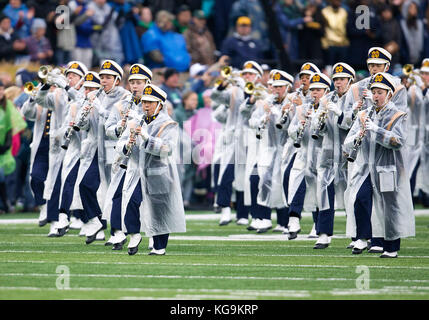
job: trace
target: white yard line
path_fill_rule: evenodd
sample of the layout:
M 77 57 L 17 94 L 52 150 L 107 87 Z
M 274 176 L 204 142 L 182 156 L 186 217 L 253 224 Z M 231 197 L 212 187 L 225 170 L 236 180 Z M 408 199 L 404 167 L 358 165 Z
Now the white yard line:
M 208 213 L 206 214 L 186 214 L 185 216 L 187 221 L 203 221 L 220 220 L 220 214 Z M 0 219 L 0 225 L 17 224 L 38 224 L 38 219 L 25 219 L 13 218 L 11 219 Z M 419 209 L 414 211 L 415 216 L 429 216 L 429 209 Z M 336 211 L 335 216 L 341 217 L 345 215 L 345 211 Z M 302 215 L 304 217 L 310 217 L 313 215 L 308 212 L 303 212 Z M 18 215 L 20 214 L 15 214 Z
M 130 262 L 116 261 L 112 262 L 98 261 L 61 261 L 61 264 L 86 264 L 91 265 L 93 264 L 98 265 L 102 264 L 103 265 L 150 265 L 181 266 L 195 266 L 238 267 L 240 268 L 245 267 L 252 267 L 293 268 L 297 267 L 302 268 L 338 268 L 345 269 L 349 268 L 356 269 L 356 265 L 325 265 L 317 264 L 313 265 L 293 264 L 269 264 L 271 263 L 263 264 L 246 264 L 240 263 L 236 264 L 224 263 L 173 263 L 165 262 L 167 263 L 159 262 Z M 7 260 L 5 261 L 1 261 L 0 264 L 5 263 L 41 264 L 53 264 L 57 265 L 59 261 L 37 260 Z M 409 266 L 388 266 L 374 265 L 376 266 L 366 265 L 371 269 L 402 269 L 429 270 L 429 267 Z
M 167 252 L 167 255 L 172 256 L 236 256 L 259 257 L 308 257 L 341 258 L 345 258 L 360 259 L 355 255 L 338 255 L 304 254 L 235 254 L 233 251 L 228 254 L 222 253 L 223 254 L 215 253 L 173 253 Z M 35 250 L 0 250 L 0 253 L 29 253 L 52 254 L 63 254 L 94 255 L 99 254 L 103 255 L 110 254 L 126 254 L 125 250 L 121 252 L 113 252 L 110 250 L 105 252 L 99 251 L 91 251 L 87 252 L 79 251 L 57 251 Z M 424 259 L 429 259 L 429 256 L 406 256 L 400 255 L 399 258 Z M 373 258 L 380 259 L 378 254 L 363 254 L 365 255 L 358 255 L 363 258 Z
M 70 277 L 93 278 L 121 278 L 150 279 L 189 279 L 196 280 L 194 279 L 217 280 L 242 280 L 281 281 L 325 281 L 329 282 L 344 281 L 351 281 L 355 282 L 357 278 L 316 278 L 294 277 L 270 277 L 248 276 L 216 276 L 194 275 L 155 275 L 151 274 L 147 275 L 131 274 L 78 274 L 70 273 Z M 58 277 L 57 273 L 50 274 L 48 273 L 2 273 L 0 276 L 13 277 Z M 375 281 L 378 282 L 392 282 L 399 283 L 397 282 L 410 283 L 429 283 L 429 280 L 425 279 L 403 279 L 399 280 L 383 279 L 379 279 L 371 278 L 371 282 Z

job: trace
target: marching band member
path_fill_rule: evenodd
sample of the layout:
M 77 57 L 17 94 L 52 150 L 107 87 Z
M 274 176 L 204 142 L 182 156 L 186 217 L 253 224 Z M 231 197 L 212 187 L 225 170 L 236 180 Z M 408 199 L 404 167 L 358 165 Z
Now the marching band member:
M 57 72 L 58 68 L 48 72 L 46 76 L 47 80 L 38 91 L 35 100 L 42 107 L 47 109 L 46 116 L 46 120 L 44 136 L 49 136 L 49 150 L 48 161 L 49 167 L 45 183 L 43 198 L 47 200 L 47 221 L 51 223 L 51 227 L 48 236 L 51 237 L 60 236 L 64 234 L 69 222 L 66 215 L 59 215 L 59 196 L 61 184 L 61 167 L 65 152 L 61 147 L 63 135 L 63 124 L 68 111 L 69 101 L 79 97 L 80 95 L 79 90 L 84 76 L 87 71 L 86 66 L 76 60 L 69 63 L 65 72 L 65 77 Z M 58 87 L 49 93 L 51 85 Z M 58 230 L 62 231 L 59 234 Z
M 282 196 L 281 161 L 282 160 L 280 156 L 287 138 L 287 133 L 284 131 L 279 131 L 276 127 L 277 120 L 281 115 L 282 106 L 289 89 L 292 87 L 294 80 L 292 76 L 285 72 L 280 70 L 276 70 L 273 75 L 272 90 L 272 95 L 262 101 L 257 110 L 253 112 L 252 117 L 249 121 L 249 125 L 256 128 L 260 138 L 259 147 L 257 154 L 256 167 L 258 175 L 251 178 L 254 185 L 252 189 L 257 193 L 253 195 L 255 203 L 251 206 L 257 210 L 257 216 L 262 220 L 257 227 L 257 233 L 261 233 L 265 232 L 272 226 L 271 219 L 271 209 L 276 209 L 277 213 L 277 226 L 273 231 L 278 231 L 283 232 L 287 227 L 287 221 L 286 221 L 288 210 Z
M 368 50 L 367 65 L 370 76 L 359 81 L 353 84 L 347 94 L 345 104 L 345 119 L 351 126 L 356 117 L 356 113 L 360 110 L 365 109 L 370 105 L 371 97 L 371 93 L 369 89 L 371 79 L 377 72 L 386 72 L 389 70 L 392 57 L 388 51 L 379 47 L 373 47 Z M 392 78 L 395 83 L 396 90 L 391 100 L 403 111 L 407 111 L 407 91 L 405 87 L 399 83 L 402 81 L 396 77 Z
M 86 106 L 89 97 L 89 93 L 100 88 L 100 79 L 97 73 L 90 71 L 85 74 L 82 86 L 84 90 L 84 94 L 85 98 L 80 100 L 71 102 L 70 105 L 64 126 L 66 127 L 64 137 L 64 141 L 61 147 L 66 150 L 62 166 L 61 177 L 61 181 L 59 209 L 60 214 L 59 215 L 60 220 L 65 220 L 70 218 L 70 207 L 72 203 L 74 189 L 80 165 L 80 161 L 82 137 L 84 137 L 85 133 L 73 129 L 75 125 L 78 125 L 78 120 L 77 116 L 80 108 Z M 80 220 L 86 224 L 87 220 L 81 209 L 79 212 Z M 61 229 L 58 230 L 58 235 L 61 236 L 65 234 L 68 224 Z
M 123 75 L 123 70 L 115 61 L 109 60 L 105 60 L 102 64 L 99 73 L 102 90 L 97 91 L 97 98 L 92 101 L 99 102 L 100 108 L 94 111 L 99 103 L 96 103 L 91 111 L 91 121 L 86 121 L 89 128 L 93 135 L 92 138 L 96 140 L 97 146 L 92 148 L 89 154 L 90 158 L 89 166 L 85 166 L 81 173 L 80 167 L 79 169 L 78 182 L 76 186 L 80 191 L 74 193 L 80 197 L 74 197 L 72 204 L 73 209 L 83 209 L 88 218 L 86 225 L 86 243 L 89 244 L 96 240 L 104 240 L 104 231 L 107 227 L 107 222 L 101 219 L 102 215 L 101 209 L 104 204 L 104 200 L 110 180 L 111 166 L 113 162 L 114 154 L 114 148 L 116 141 L 106 136 L 104 125 L 115 103 L 129 95 L 128 91 L 121 87 L 119 85 Z M 98 128 L 92 128 L 95 124 Z M 93 146 L 94 141 L 89 142 Z M 88 133 L 88 139 L 91 135 Z
M 407 120 L 408 124 L 407 143 L 406 142 L 409 157 L 407 162 L 407 170 L 410 175 L 411 190 L 412 194 L 417 199 L 420 191 L 426 180 L 422 174 L 425 170 L 420 170 L 420 166 L 425 163 L 424 154 L 424 146 L 426 123 L 426 114 L 423 91 L 425 89 L 425 85 L 420 73 L 423 75 L 425 72 L 429 71 L 429 59 L 424 59 L 422 63 L 422 67 L 419 74 L 414 70 L 407 70 L 405 65 L 402 72 L 408 73 L 407 77 L 408 95 L 408 107 L 409 107 Z M 411 67 L 413 65 L 407 65 Z
M 151 82 L 152 78 L 152 72 L 145 66 L 141 64 L 135 64 L 130 67 L 128 81 L 132 94 L 125 99 L 115 103 L 105 124 L 106 135 L 113 140 L 120 138 L 127 125 L 127 121 L 133 112 L 142 112 L 139 106 L 141 97 L 145 86 Z M 107 191 L 103 211 L 103 220 L 110 221 L 111 231 L 111 236 L 105 245 L 113 245 L 113 250 L 121 250 L 126 241 L 126 236 L 121 229 L 121 205 L 123 184 L 125 177 L 125 171 L 117 167 L 117 163 L 112 164 L 112 178 Z
M 344 115 L 343 124 L 351 127 L 357 118 L 356 116 L 359 111 L 365 109 L 371 105 L 371 92 L 369 88 L 371 84 L 371 79 L 379 72 L 386 72 L 389 70 L 391 59 L 391 54 L 385 49 L 377 47 L 373 47 L 368 50 L 367 65 L 370 76 L 359 81 L 353 84 L 345 97 L 344 110 Z M 397 90 L 391 100 L 396 103 L 401 109 L 405 111 L 407 107 L 407 93 L 405 88 L 400 83 L 400 79 L 394 78 L 393 77 Z M 382 253 L 382 239 L 373 238 L 371 241 L 371 245 L 370 252 L 378 253 Z M 366 210 L 363 208 L 369 208 L 364 203 L 368 200 L 364 198 L 362 200 L 357 198 L 357 210 Z M 349 188 L 347 188 L 345 192 L 345 202 L 350 202 L 349 197 L 355 195 L 349 195 Z M 353 169 L 351 167 L 355 165 L 349 163 L 349 171 Z M 354 242 L 353 240 L 349 247 L 354 247 Z M 369 216 L 372 213 L 368 212 L 363 215 Z M 358 248 L 354 251 L 359 252 L 362 248 Z
M 389 74 L 382 72 L 374 75 L 370 87 L 373 99 L 373 105 L 357 114 L 357 120 L 353 125 L 344 143 L 345 152 L 350 155 L 354 148 L 358 148 L 355 162 L 350 173 L 350 197 L 346 203 L 347 209 L 347 234 L 358 238 L 353 249 L 353 253 L 360 253 L 367 247 L 367 239 L 374 237 L 382 238 L 383 258 L 396 258 L 400 247 L 400 238 L 415 236 L 415 227 L 412 198 L 408 176 L 405 166 L 406 157 L 404 145 L 406 138 L 406 113 L 393 103 L 392 98 L 395 91 L 395 80 Z M 366 210 L 356 210 L 356 201 L 359 197 L 366 199 Z M 367 214 L 373 212 L 373 215 Z
M 153 238 L 153 248 L 149 255 L 165 255 L 169 234 L 173 232 L 186 232 L 186 227 L 183 202 L 181 191 L 181 186 L 174 155 L 178 138 L 177 123 L 168 116 L 165 104 L 167 94 L 157 86 L 148 83 L 141 98 L 142 102 L 143 115 L 137 118 L 133 118 L 120 139 L 118 146 L 127 158 L 122 204 L 122 230 L 130 235 L 130 241 L 128 247 L 128 253 L 132 255 L 136 254 L 142 238 L 140 232 L 144 231 L 146 235 Z
M 303 163 L 305 163 L 306 155 L 302 155 L 303 151 L 301 149 L 296 151 L 297 155 L 295 156 L 289 177 L 288 193 L 289 215 L 289 223 L 288 228 L 289 234 L 288 238 L 291 240 L 296 238 L 298 233 L 301 232 L 300 222 L 306 191 L 306 185 L 304 179 L 304 170 Z M 296 94 L 292 100 L 292 102 L 295 106 L 295 114 L 292 122 L 296 122 L 294 125 L 293 130 L 297 130 L 297 126 L 299 123 L 298 117 L 302 120 L 309 111 L 311 114 L 311 106 L 310 81 L 314 73 L 320 73 L 320 70 L 313 63 L 304 63 L 299 74 L 299 78 L 301 83 L 301 90 Z M 290 134 L 294 131 L 290 131 L 291 122 L 288 129 L 288 134 L 294 142 L 297 132 Z M 315 223 L 310 234 L 315 233 Z M 316 220 L 314 216 L 312 220 Z
M 332 78 L 334 82 L 335 91 L 331 92 L 320 99 L 320 105 L 317 110 L 312 119 L 311 125 L 312 139 L 321 140 L 321 149 L 316 160 L 316 203 L 317 209 L 316 232 L 319 237 L 315 245 L 314 249 L 323 249 L 329 246 L 330 238 L 333 234 L 334 218 L 335 209 L 344 208 L 344 192 L 346 185 L 346 172 L 344 168 L 345 164 L 341 151 L 341 146 L 348 131 L 340 129 L 343 114 L 339 100 L 348 89 L 355 76 L 355 72 L 350 66 L 344 63 L 336 63 L 333 67 L 333 73 Z
M 244 140 L 244 133 L 247 132 L 246 125 L 247 120 L 240 111 L 240 107 L 245 100 L 244 89 L 245 82 L 253 82 L 260 78 L 263 72 L 259 64 L 253 61 L 247 61 L 244 65 L 239 77 L 236 77 L 234 83 L 226 88 L 228 84 L 222 83 L 212 91 L 212 100 L 219 101 L 228 107 L 227 115 L 228 114 L 224 132 L 223 147 L 219 172 L 219 184 L 217 196 L 217 205 L 222 208 L 219 225 L 226 225 L 231 222 L 231 211 L 230 204 L 234 186 L 236 193 L 237 221 L 242 218 L 247 219 L 250 208 L 244 205 L 244 194 L 245 172 L 247 149 L 247 145 Z
M 259 153 L 259 147 L 260 139 L 256 139 L 259 118 L 264 114 L 264 102 L 267 98 L 267 95 L 272 95 L 273 74 L 278 70 L 274 69 L 269 72 L 269 78 L 267 82 L 267 94 L 266 94 L 262 94 L 262 99 L 255 99 L 255 97 L 251 97 L 251 102 L 240 105 L 241 111 L 248 115 L 249 109 L 252 114 L 248 122 L 249 127 L 247 137 L 247 143 L 248 147 L 245 170 L 244 195 L 244 205 L 249 206 L 252 219 L 250 225 L 247 226 L 247 230 L 261 232 L 265 232 L 272 227 L 271 219 L 266 219 L 262 224 L 262 217 L 261 212 L 263 211 L 258 205 L 257 200 L 259 179 L 257 167 L 257 160 Z M 256 120 L 252 119 L 255 112 L 260 113 Z M 243 222 L 247 224 L 249 220 L 244 220 Z M 264 91 L 263 86 L 261 91 Z

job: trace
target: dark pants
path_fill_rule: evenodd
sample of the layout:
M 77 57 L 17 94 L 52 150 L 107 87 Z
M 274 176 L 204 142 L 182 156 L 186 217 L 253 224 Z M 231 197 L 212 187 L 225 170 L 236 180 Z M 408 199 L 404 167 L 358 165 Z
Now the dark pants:
M 371 239 L 371 246 L 378 246 L 383 247 L 383 238 L 372 238 L 372 234 L 371 217 L 372 210 L 373 200 L 372 201 L 373 191 L 370 175 L 368 175 L 364 182 L 357 193 L 356 198 L 354 205 L 355 216 L 356 222 L 356 238 L 352 239 Z
M 215 193 L 219 192 L 218 191 L 218 180 L 219 176 L 220 164 L 216 163 L 218 164 L 214 164 L 213 173 L 213 190 L 211 190 Z
M 306 191 L 306 184 L 305 179 L 303 179 L 299 186 L 295 195 L 291 201 L 289 209 L 289 216 L 292 217 L 297 217 L 301 220 L 301 213 L 303 209 L 304 200 Z
M 122 195 L 123 185 L 125 178 L 125 173 L 124 173 L 112 199 L 112 205 L 110 222 L 111 226 L 111 234 L 114 235 L 115 230 L 121 230 L 121 211 Z
M 47 202 L 47 221 L 50 222 L 54 221 L 58 221 L 59 213 L 59 200 L 60 202 L 59 196 L 61 185 L 61 178 L 62 164 L 57 175 L 53 190 L 50 198 Z
M 159 235 L 153 236 L 154 245 L 154 249 L 158 250 L 163 249 L 165 249 L 167 246 L 169 234 L 162 234 L 164 235 Z
M 259 205 L 257 202 L 257 197 L 259 192 L 259 188 L 258 187 L 260 179 L 258 175 L 254 174 L 250 176 L 251 194 L 251 209 L 250 207 L 251 214 L 253 219 L 271 219 L 271 209 L 268 207 Z M 255 170 L 257 166 L 255 165 Z
M 232 193 L 232 184 L 234 180 L 234 164 L 228 164 L 223 175 L 221 179 L 221 181 L 218 187 L 218 193 L 217 202 L 218 206 L 223 208 L 231 206 L 230 205 Z
M 296 156 L 296 152 L 292 157 L 292 158 L 286 169 L 284 173 L 283 182 L 283 189 L 285 196 L 286 199 L 288 199 L 289 189 L 289 179 L 291 170 L 293 166 L 294 161 Z M 283 220 L 284 225 L 282 224 L 280 225 L 287 227 L 289 223 L 289 208 L 286 208 L 286 211 L 284 217 L 283 216 L 284 222 Z
M 70 218 L 70 208 L 73 198 L 73 193 L 78 173 L 80 163 L 79 159 L 68 175 L 64 182 L 62 197 L 60 205 L 60 212 L 62 213 L 66 213 Z
M 288 225 L 289 219 L 288 208 L 286 207 L 282 208 L 276 208 L 277 218 L 277 224 L 278 224 L 283 227 L 287 227 Z
M 397 239 L 392 241 L 384 240 L 383 243 L 383 247 L 384 251 L 391 252 L 395 252 L 400 250 L 400 239 Z
M 142 201 L 142 192 L 141 185 L 140 181 L 139 181 L 133 193 L 127 206 L 124 218 L 125 225 L 128 233 L 129 234 L 139 233 L 141 227 L 140 216 L 140 212 L 139 208 Z
M 96 194 L 100 184 L 100 175 L 98 165 L 98 156 L 97 152 L 96 152 L 90 166 L 86 172 L 79 186 L 80 195 L 82 202 L 83 208 L 89 220 L 95 217 L 101 216 L 101 210 L 99 206 Z
M 411 193 L 413 196 L 415 188 L 416 184 L 416 179 L 417 173 L 420 163 L 420 159 L 419 159 L 414 170 L 413 171 L 410 179 Z
M 38 206 L 42 205 L 46 203 L 46 199 L 43 199 L 44 187 L 44 183 L 46 179 L 49 167 L 49 136 L 44 136 L 41 140 L 39 147 L 37 151 L 33 162 L 33 166 L 31 170 L 31 178 L 30 182 L 31 188 L 34 194 L 35 204 Z
M 245 206 L 244 203 L 244 192 L 240 191 L 236 191 L 236 204 L 237 220 L 243 218 L 248 219 L 248 218 L 250 211 L 250 206 Z
M 335 198 L 335 192 L 334 183 L 332 182 L 328 187 L 329 209 L 318 211 L 316 212 L 317 218 L 315 222 L 316 224 L 316 231 L 317 235 L 323 234 L 327 234 L 329 236 L 333 235 L 334 218 L 335 212 L 334 208 Z

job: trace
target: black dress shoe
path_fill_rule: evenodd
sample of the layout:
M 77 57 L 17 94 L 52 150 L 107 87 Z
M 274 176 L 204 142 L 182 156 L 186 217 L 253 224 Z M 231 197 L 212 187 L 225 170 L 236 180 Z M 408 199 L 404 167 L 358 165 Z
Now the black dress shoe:
M 256 228 L 255 228 L 252 226 L 248 226 L 247 229 L 249 231 L 254 231 L 258 229 Z
M 104 244 L 106 246 L 110 246 L 114 244 L 109 241 L 108 241 Z
M 393 256 L 385 254 L 380 255 L 380 258 L 398 258 L 398 256 L 397 255 Z
M 368 249 L 366 247 L 362 249 L 361 249 L 354 247 L 352 251 L 352 254 L 362 254 L 364 250 Z
M 38 222 L 39 226 L 39 227 L 43 227 L 44 226 L 48 223 L 47 219 L 45 219 Z
M 354 245 L 350 245 L 350 244 L 345 248 L 348 249 L 353 249 L 354 247 Z
M 265 233 L 270 229 L 272 228 L 269 227 L 267 228 L 263 228 L 257 229 L 257 233 Z
M 135 247 L 129 248 L 128 249 L 128 254 L 131 255 L 135 255 L 138 251 L 138 247 L 142 240 L 142 237 L 139 242 Z
M 224 226 L 229 224 L 232 220 L 226 220 L 228 221 L 223 221 L 219 223 L 219 226 Z
M 123 248 L 123 247 L 127 241 L 127 238 L 125 238 L 125 239 L 118 243 L 113 244 L 112 250 L 122 250 Z
M 289 234 L 288 239 L 291 240 L 296 239 L 298 234 L 298 232 L 289 232 Z
M 66 227 L 58 229 L 57 237 L 61 237 L 65 235 L 67 233 L 68 229 L 67 225 Z
M 329 243 L 316 243 L 314 247 L 312 248 L 315 249 L 324 249 L 328 247 L 329 245 Z
M 103 230 L 103 227 L 100 227 L 93 235 L 89 236 L 87 236 L 86 240 L 86 244 L 89 244 L 95 241 L 96 240 L 96 236 L 99 231 Z

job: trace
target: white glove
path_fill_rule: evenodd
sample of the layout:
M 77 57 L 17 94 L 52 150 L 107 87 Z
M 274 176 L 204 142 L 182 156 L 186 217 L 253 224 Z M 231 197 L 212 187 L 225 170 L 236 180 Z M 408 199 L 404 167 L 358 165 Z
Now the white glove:
M 366 119 L 365 126 L 366 130 L 375 132 L 376 130 L 377 132 L 378 127 L 372 120 L 368 119 L 367 121 Z
M 369 99 L 372 100 L 372 92 L 370 90 L 366 89 L 363 91 L 363 96 L 365 99 Z
M 62 75 L 52 75 L 51 78 L 51 83 L 55 85 L 60 88 L 64 89 L 67 85 L 67 79 Z
M 425 85 L 424 84 L 420 76 L 416 75 L 414 75 L 414 78 L 417 86 L 421 88 Z
M 145 126 L 144 125 L 141 129 L 141 133 L 140 134 L 142 138 L 142 139 L 145 143 L 149 138 L 149 135 L 147 131 L 147 127 Z
M 339 108 L 337 104 L 332 102 L 328 102 L 326 106 L 327 109 L 332 112 L 338 116 L 340 116 L 342 114 L 342 110 Z

